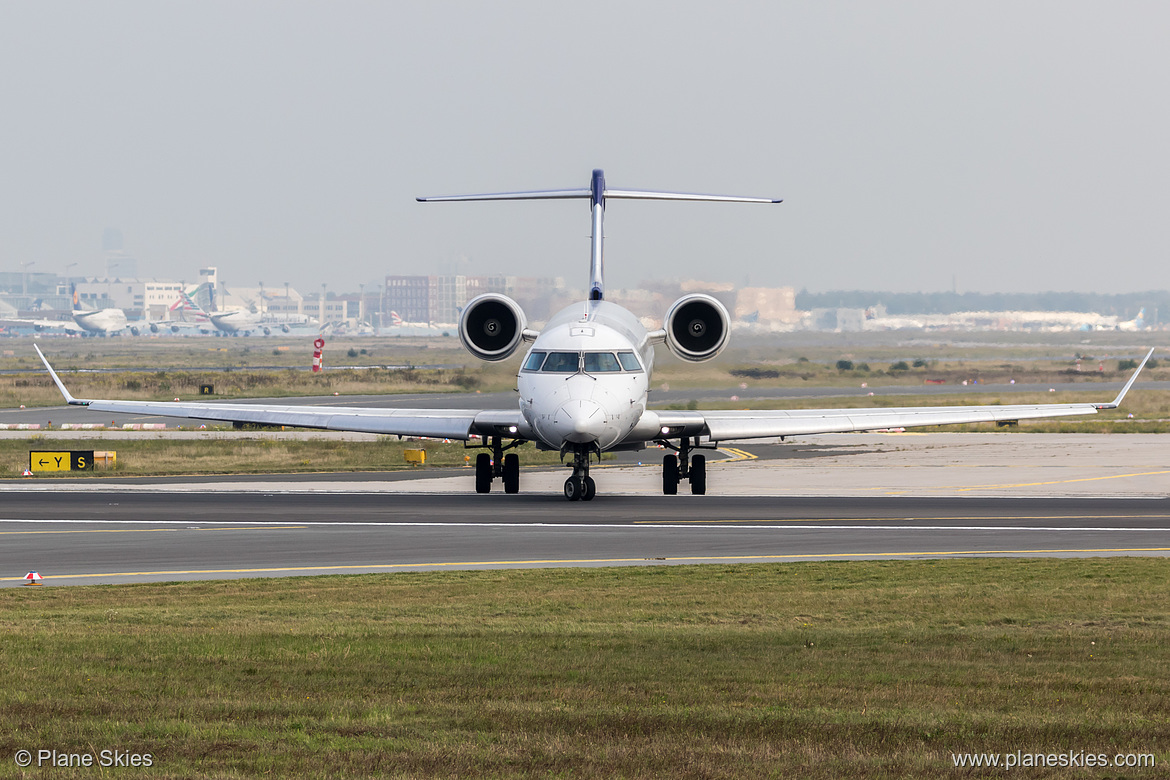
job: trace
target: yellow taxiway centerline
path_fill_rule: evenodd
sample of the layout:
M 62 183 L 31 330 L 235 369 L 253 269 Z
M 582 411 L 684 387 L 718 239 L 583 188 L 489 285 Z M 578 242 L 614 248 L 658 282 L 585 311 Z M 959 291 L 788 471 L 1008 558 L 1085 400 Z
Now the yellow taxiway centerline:
M 1109 475 L 1103 476 L 1050 481 L 1022 483 L 1014 483 L 953 488 L 959 491 L 1012 488 L 1052 485 L 1085 482 L 1124 478 L 1151 476 L 1170 474 L 1170 470 L 1155 471 L 1126 474 Z
M 973 522 L 984 521 L 1025 521 L 1114 520 L 1169 519 L 1170 515 L 1120 515 L 1116 516 L 1102 515 L 1064 516 L 998 516 L 956 516 L 934 517 L 908 516 L 888 517 L 852 517 L 806 518 L 738 519 L 715 520 L 711 519 L 686 520 L 682 519 L 633 521 L 633 525 L 731 524 L 788 523 L 884 523 L 913 521 L 928 522 L 961 521 Z

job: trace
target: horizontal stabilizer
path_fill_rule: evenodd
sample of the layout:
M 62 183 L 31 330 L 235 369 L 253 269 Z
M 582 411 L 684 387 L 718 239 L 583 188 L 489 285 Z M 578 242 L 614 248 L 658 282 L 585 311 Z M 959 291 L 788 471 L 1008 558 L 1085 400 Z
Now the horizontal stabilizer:
M 641 199 L 664 200 L 693 201 L 738 202 L 781 203 L 781 199 L 705 194 L 662 192 L 656 191 L 606 189 L 604 193 L 606 198 L 623 199 Z
M 565 189 L 561 190 L 552 190 L 459 195 L 419 197 L 415 199 L 420 202 L 465 201 L 510 200 L 554 199 L 588 198 L 592 195 L 590 189 Z
M 418 197 L 419 202 L 513 200 L 556 199 L 589 199 L 592 195 L 591 189 L 564 189 L 552 190 Z M 659 191 L 614 189 L 605 188 L 602 193 L 604 198 L 688 201 L 740 202 L 781 203 L 782 199 L 689 193 L 680 193 Z

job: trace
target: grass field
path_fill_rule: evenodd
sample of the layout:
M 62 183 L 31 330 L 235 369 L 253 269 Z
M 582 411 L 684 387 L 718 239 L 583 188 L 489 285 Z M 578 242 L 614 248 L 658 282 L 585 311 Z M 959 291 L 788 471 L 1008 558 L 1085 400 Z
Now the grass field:
M 426 449 L 426 467 L 460 467 L 473 464 L 481 449 L 465 449 L 461 442 L 445 443 L 438 441 L 399 441 L 396 437 L 384 436 L 372 441 L 356 441 L 325 439 L 295 440 L 270 438 L 244 432 L 227 439 L 179 440 L 128 433 L 104 439 L 60 439 L 38 434 L 27 438 L 0 438 L 0 477 L 18 477 L 29 464 L 29 451 L 112 450 L 117 453 L 116 469 L 78 472 L 39 473 L 36 479 L 124 476 L 161 476 L 172 475 L 383 471 L 418 468 L 405 463 L 404 449 Z M 560 463 L 558 452 L 538 451 L 530 443 L 513 450 L 520 454 L 523 466 L 552 465 Z
M 195 398 L 202 383 L 215 384 L 217 396 L 228 398 L 331 394 L 379 394 L 408 392 L 501 391 L 512 389 L 523 352 L 499 363 L 481 363 L 459 347 L 457 339 L 345 339 L 327 346 L 327 371 L 318 375 L 305 371 L 312 352 L 306 339 L 273 338 L 241 339 L 52 339 L 39 342 L 76 397 L 143 399 Z M 902 344 L 899 337 L 882 334 L 782 334 L 772 339 L 737 341 L 716 359 L 702 364 L 687 363 L 671 356 L 664 346 L 657 349 L 653 388 L 677 390 L 738 387 L 807 387 L 914 386 L 930 379 L 957 385 L 963 381 L 1081 383 L 1089 387 L 1103 381 L 1119 381 L 1130 374 L 1120 370 L 1116 354 L 1138 354 L 1131 346 L 1088 345 L 1056 341 L 1052 344 L 955 345 L 950 342 Z M 56 405 L 61 399 L 32 348 L 32 339 L 12 339 L 0 353 L 0 371 L 26 372 L 0 375 L 0 407 Z M 1170 363 L 1146 368 L 1145 379 L 1170 379 Z M 856 369 L 840 371 L 835 362 L 847 358 Z M 1166 333 L 1139 334 L 1158 344 Z M 1074 369 L 1077 355 L 1086 355 L 1082 373 Z M 117 373 L 94 374 L 93 369 L 112 369 Z M 893 369 L 904 362 L 907 370 Z M 1105 371 L 1095 371 L 1101 361 Z
M 952 752 L 1077 752 L 1155 754 L 1157 769 L 1067 769 L 1008 773 L 1030 777 L 1164 777 L 1170 757 L 1170 562 L 1157 557 L 1078 560 L 1007 559 L 466 572 L 0 590 L 0 775 L 16 776 L 12 756 L 20 749 L 98 754 L 104 748 L 152 754 L 153 766 L 133 776 L 170 777 L 799 777 L 818 778 L 937 777 L 955 773 Z M 30 770 L 27 776 L 92 777 L 96 770 Z M 958 776 L 1003 777 L 1005 770 L 963 770 Z

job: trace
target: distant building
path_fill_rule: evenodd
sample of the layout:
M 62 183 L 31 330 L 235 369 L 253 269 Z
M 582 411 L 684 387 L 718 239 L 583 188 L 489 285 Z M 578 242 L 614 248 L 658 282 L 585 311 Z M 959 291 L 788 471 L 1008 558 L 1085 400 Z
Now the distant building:
M 179 282 L 161 281 L 144 281 L 136 279 L 106 278 L 75 281 L 79 300 L 83 307 L 92 309 L 111 308 L 121 308 L 131 317 L 145 316 L 155 319 L 161 319 L 172 304 L 177 301 L 183 288 Z
M 770 288 L 754 287 L 746 287 L 738 290 L 735 296 L 735 305 L 732 312 L 733 320 L 749 322 L 796 324 L 800 319 L 795 303 L 795 290 L 791 287 Z
M 51 273 L 41 273 L 13 271 L 0 272 L 0 292 L 20 294 L 27 283 L 27 294 L 37 296 L 56 293 L 57 274 Z

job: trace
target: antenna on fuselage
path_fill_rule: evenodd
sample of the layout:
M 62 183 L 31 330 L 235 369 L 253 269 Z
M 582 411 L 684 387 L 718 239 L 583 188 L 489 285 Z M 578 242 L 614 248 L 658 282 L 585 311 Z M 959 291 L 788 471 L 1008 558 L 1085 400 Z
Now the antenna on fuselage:
M 594 169 L 589 189 L 570 189 L 422 197 L 416 198 L 420 202 L 548 199 L 590 198 L 592 217 L 590 288 L 589 301 L 604 300 L 603 245 L 603 223 L 606 198 L 699 201 L 780 203 L 782 199 L 667 192 L 659 191 L 610 189 L 606 187 L 603 169 Z

